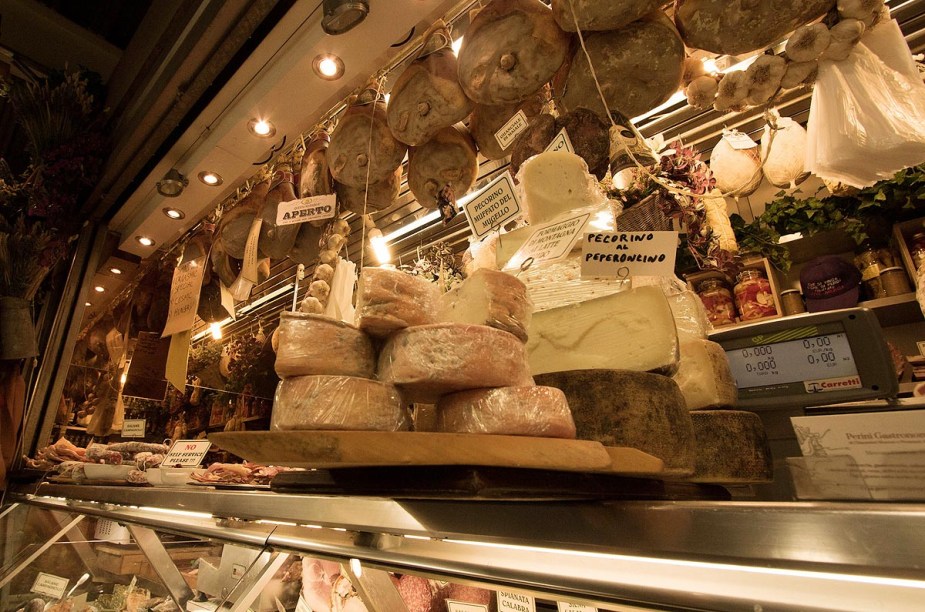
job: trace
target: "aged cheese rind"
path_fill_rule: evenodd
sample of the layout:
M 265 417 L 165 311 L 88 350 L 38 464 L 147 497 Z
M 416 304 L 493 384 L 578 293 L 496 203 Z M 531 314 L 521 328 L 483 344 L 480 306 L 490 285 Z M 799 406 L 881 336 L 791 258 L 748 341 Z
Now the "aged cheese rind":
M 474 272 L 460 285 L 440 297 L 440 307 L 437 317 L 440 322 L 447 322 L 486 325 L 512 333 L 523 341 L 527 341 L 527 332 L 532 314 L 533 305 L 527 294 L 526 286 L 514 276 L 503 272 L 487 269 L 479 269 Z
M 696 444 L 696 470 L 688 480 L 696 482 L 727 483 L 755 483 L 770 482 L 773 478 L 773 468 L 772 457 L 766 433 L 759 416 L 750 412 L 726 410 L 698 411 L 690 413 Z
M 695 458 L 694 439 L 691 417 L 679 388 L 670 378 L 654 374 L 616 370 L 580 370 L 545 374 L 534 377 L 538 385 L 556 387 L 564 392 L 574 419 L 579 439 L 599 441 L 606 446 L 625 446 L 639 449 L 663 460 L 666 472 L 679 476 L 693 474 Z
M 725 352 L 719 344 L 708 340 L 696 339 L 683 339 L 680 343 L 680 361 L 678 370 L 673 377 L 681 390 L 689 410 L 697 410 L 735 406 L 738 396 L 736 382 L 729 365 Z
M 398 391 L 394 386 L 362 378 L 339 376 L 301 376 L 283 379 L 277 387 L 271 419 L 271 430 L 345 430 L 374 431 L 401 431 L 410 429 L 411 419 Z
M 467 389 L 526 385 L 530 381 L 524 346 L 515 335 L 487 326 L 449 323 L 406 328 L 391 335 L 381 351 L 379 362 L 379 375 L 381 380 L 395 384 L 410 401 L 422 403 L 434 403 L 442 395 Z
M 528 386 L 463 391 L 443 396 L 437 403 L 436 431 L 462 433 L 514 435 L 575 439 L 576 428 L 565 396 L 561 390 L 552 387 Z
M 527 160 L 520 169 L 519 176 L 523 191 L 523 203 L 527 219 L 532 226 L 549 221 L 570 210 L 589 206 L 599 201 L 599 196 L 594 190 L 596 183 L 589 174 L 587 163 L 578 155 L 564 151 L 548 151 L 535 156 Z
M 394 269 L 367 267 L 361 271 L 357 292 L 357 324 L 360 329 L 373 336 L 383 338 L 394 332 L 407 327 L 431 324 L 437 321 L 436 315 L 439 299 L 439 293 L 436 285 L 421 278 Z
M 279 329 L 279 343 L 275 365 L 275 370 L 281 378 L 312 375 L 334 375 L 373 378 L 375 374 L 376 356 L 371 340 L 365 333 L 353 326 L 324 316 L 297 312 L 282 312 Z
M 576 304 L 534 313 L 531 323 L 527 348 L 531 371 L 535 375 L 549 372 L 590 369 L 622 369 L 672 375 L 678 368 L 678 338 L 671 309 L 661 289 L 650 286 L 630 290 Z

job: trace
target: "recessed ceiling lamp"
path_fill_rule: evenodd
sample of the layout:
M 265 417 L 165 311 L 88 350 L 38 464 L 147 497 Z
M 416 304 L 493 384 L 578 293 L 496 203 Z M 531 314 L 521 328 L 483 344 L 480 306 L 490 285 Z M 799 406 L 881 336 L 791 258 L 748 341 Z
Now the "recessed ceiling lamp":
M 271 137 L 275 135 L 276 129 L 274 125 L 269 121 L 265 119 L 251 119 L 248 124 L 248 129 L 255 135 L 259 137 Z
M 112 267 L 108 269 L 112 274 L 117 275 L 121 275 L 123 272 L 120 268 L 116 267 Z
M 85 302 L 85 307 L 90 307 L 93 305 L 89 302 Z
M 199 180 L 205 184 L 211 186 L 217 186 L 222 184 L 223 180 L 221 176 L 216 173 L 208 171 L 203 171 L 198 174 Z
M 188 185 L 188 181 L 176 168 L 171 168 L 165 175 L 163 179 L 157 183 L 157 192 L 166 197 L 177 197 L 182 194 L 183 189 Z
M 99 293 L 103 293 L 105 290 L 106 289 L 102 286 L 96 286 L 95 285 L 94 290 Z
M 343 34 L 353 28 L 365 19 L 369 12 L 369 0 L 323 0 L 323 16 L 321 25 L 324 32 L 331 35 Z
M 153 246 L 155 243 L 155 241 L 149 237 L 145 236 L 136 236 L 135 239 L 140 245 L 147 247 Z
M 337 80 L 343 76 L 345 69 L 344 62 L 338 56 L 331 54 L 322 54 L 315 57 L 313 61 L 313 69 L 317 76 L 326 80 Z
M 179 209 L 167 207 L 162 209 L 162 211 L 165 215 L 171 219 L 178 220 L 185 218 L 185 213 Z

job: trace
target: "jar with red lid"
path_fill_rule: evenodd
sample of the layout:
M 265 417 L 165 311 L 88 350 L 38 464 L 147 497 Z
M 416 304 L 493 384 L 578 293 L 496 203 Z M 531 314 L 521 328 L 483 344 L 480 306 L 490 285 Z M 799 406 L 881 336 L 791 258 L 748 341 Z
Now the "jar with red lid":
M 741 272 L 737 277 L 737 283 L 734 288 L 735 299 L 740 317 L 743 321 L 748 321 L 776 315 L 778 314 L 774 301 L 773 294 L 769 281 L 762 271 L 754 269 L 748 269 Z
M 709 279 L 699 283 L 698 294 L 705 308 L 709 319 L 714 326 L 728 325 L 735 322 L 735 308 L 732 293 L 726 285 L 719 279 Z

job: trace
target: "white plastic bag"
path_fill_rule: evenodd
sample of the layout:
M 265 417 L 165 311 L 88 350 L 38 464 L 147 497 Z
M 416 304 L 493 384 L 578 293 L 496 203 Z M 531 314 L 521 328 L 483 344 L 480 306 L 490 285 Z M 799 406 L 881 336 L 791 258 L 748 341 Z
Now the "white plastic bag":
M 839 62 L 822 61 L 814 90 L 808 126 L 806 168 L 822 179 L 839 182 L 856 187 L 864 187 L 891 177 L 898 171 L 925 161 L 925 86 L 915 73 L 908 47 L 896 22 L 888 21 L 872 29 L 857 46 L 847 60 Z

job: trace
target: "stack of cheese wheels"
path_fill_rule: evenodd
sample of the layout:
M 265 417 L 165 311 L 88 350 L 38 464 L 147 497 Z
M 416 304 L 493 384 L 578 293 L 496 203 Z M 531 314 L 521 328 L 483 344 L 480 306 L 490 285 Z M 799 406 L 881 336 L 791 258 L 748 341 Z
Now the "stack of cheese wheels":
M 532 306 L 522 283 L 510 275 L 490 270 L 479 270 L 457 288 L 441 296 L 435 285 L 393 269 L 365 268 L 360 275 L 357 326 L 384 341 L 378 363 L 378 373 L 381 380 L 396 385 L 407 400 L 419 404 L 436 406 L 434 419 L 427 419 L 429 429 L 445 432 L 560 437 L 575 438 L 575 428 L 564 394 L 556 389 L 536 387 L 530 376 L 524 344 Z
M 297 312 L 283 312 L 281 316 L 276 364 L 277 374 L 282 378 L 275 396 L 271 424 L 272 430 L 346 430 L 397 431 L 410 429 L 410 416 L 397 389 L 393 385 L 375 380 L 376 354 L 371 338 L 355 326 L 320 315 Z

